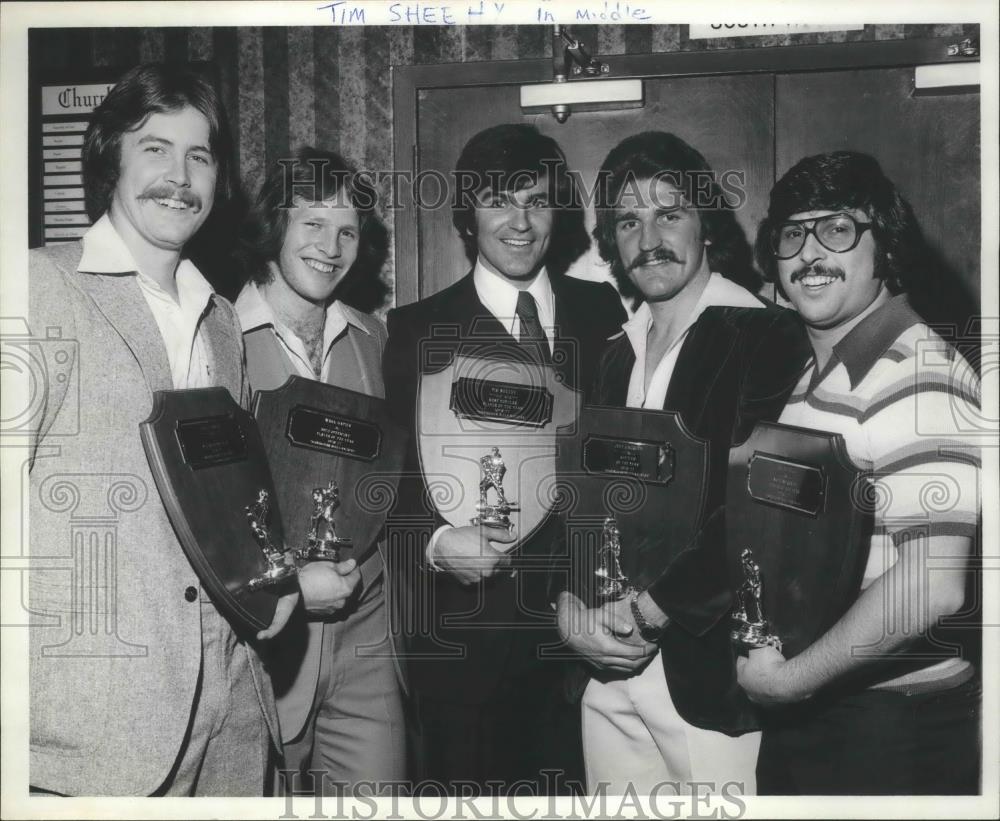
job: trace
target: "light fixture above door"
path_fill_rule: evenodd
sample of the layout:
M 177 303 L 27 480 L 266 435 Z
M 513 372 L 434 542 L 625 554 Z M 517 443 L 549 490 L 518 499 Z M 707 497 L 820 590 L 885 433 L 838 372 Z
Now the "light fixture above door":
M 557 122 L 564 123 L 573 111 L 619 110 L 644 107 L 643 81 L 638 79 L 610 79 L 608 65 L 589 54 L 581 42 L 572 36 L 567 28 L 556 25 L 553 31 L 553 82 L 520 85 L 520 106 L 523 113 L 540 113 L 550 109 Z

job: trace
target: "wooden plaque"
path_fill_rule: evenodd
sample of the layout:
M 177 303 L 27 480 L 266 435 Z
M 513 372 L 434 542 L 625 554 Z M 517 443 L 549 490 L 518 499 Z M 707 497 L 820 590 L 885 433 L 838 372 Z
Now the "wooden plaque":
M 569 587 L 591 604 L 597 604 L 595 571 L 598 567 L 604 519 L 614 515 L 620 535 L 620 567 L 631 584 L 643 589 L 659 577 L 679 553 L 690 545 L 695 536 L 706 505 L 709 456 L 708 442 L 691 435 L 675 412 L 596 406 L 585 406 L 580 413 L 577 435 L 560 451 L 558 505 L 565 518 L 571 578 Z
M 140 425 L 140 435 L 157 488 L 182 547 L 210 597 L 239 632 L 252 635 L 270 625 L 279 595 L 289 591 L 283 585 L 249 592 L 247 582 L 267 568 L 267 562 L 249 526 L 245 508 L 256 501 L 260 490 L 267 490 L 271 500 L 269 530 L 273 543 L 280 547 L 283 543 L 282 521 L 262 440 L 252 417 L 237 404 L 225 387 L 199 389 L 156 391 L 151 416 Z
M 394 502 L 405 450 L 406 432 L 390 420 L 385 400 L 298 376 L 292 376 L 276 390 L 256 392 L 253 404 L 254 414 L 261 433 L 281 507 L 287 543 L 294 548 L 305 548 L 313 514 L 313 490 L 335 481 L 339 489 L 340 505 L 333 515 L 337 536 L 351 540 L 351 548 L 340 548 L 340 559 L 361 558 L 371 549 Z
M 726 510 L 726 552 L 732 590 L 739 590 L 744 581 L 741 553 L 748 547 L 760 569 L 763 610 L 771 632 L 781 640 L 783 654 L 789 659 L 810 645 L 841 617 L 858 595 L 872 534 L 874 493 L 867 473 L 852 463 L 840 434 L 771 423 L 759 423 L 749 438 L 730 452 Z

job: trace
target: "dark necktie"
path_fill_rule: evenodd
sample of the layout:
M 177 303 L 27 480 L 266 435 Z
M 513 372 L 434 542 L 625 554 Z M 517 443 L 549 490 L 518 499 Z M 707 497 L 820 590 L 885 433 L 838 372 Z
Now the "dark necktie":
M 538 317 L 537 305 L 533 297 L 529 292 L 523 290 L 518 293 L 516 312 L 519 319 L 520 329 L 519 340 L 521 344 L 534 349 L 543 363 L 547 364 L 551 363 L 551 355 L 547 337 Z

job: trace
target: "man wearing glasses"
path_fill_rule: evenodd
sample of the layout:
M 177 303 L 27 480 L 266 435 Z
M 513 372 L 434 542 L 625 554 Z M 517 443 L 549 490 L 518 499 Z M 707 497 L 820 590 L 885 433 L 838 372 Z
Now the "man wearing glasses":
M 751 699 L 769 709 L 757 769 L 759 794 L 968 794 L 978 792 L 980 687 L 972 636 L 950 624 L 945 633 L 938 621 L 961 610 L 979 516 L 979 452 L 965 427 L 979 416 L 980 380 L 966 362 L 915 314 L 906 297 L 927 256 L 912 210 L 871 156 L 845 151 L 804 158 L 776 184 L 757 241 L 757 261 L 805 320 L 814 356 L 781 414 L 780 423 L 841 433 L 852 461 L 871 472 L 878 501 L 860 595 L 845 615 L 805 651 L 787 660 L 773 646 L 754 650 L 738 663 L 738 680 Z

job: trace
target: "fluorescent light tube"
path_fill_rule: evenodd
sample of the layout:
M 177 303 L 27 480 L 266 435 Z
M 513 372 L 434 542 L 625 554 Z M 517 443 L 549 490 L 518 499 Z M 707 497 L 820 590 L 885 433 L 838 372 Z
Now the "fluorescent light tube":
M 586 79 L 538 84 L 521 85 L 520 90 L 520 106 L 525 113 L 535 113 L 549 110 L 554 106 L 570 106 L 573 111 L 589 111 L 613 109 L 638 108 L 643 107 L 644 95 L 642 79 Z

